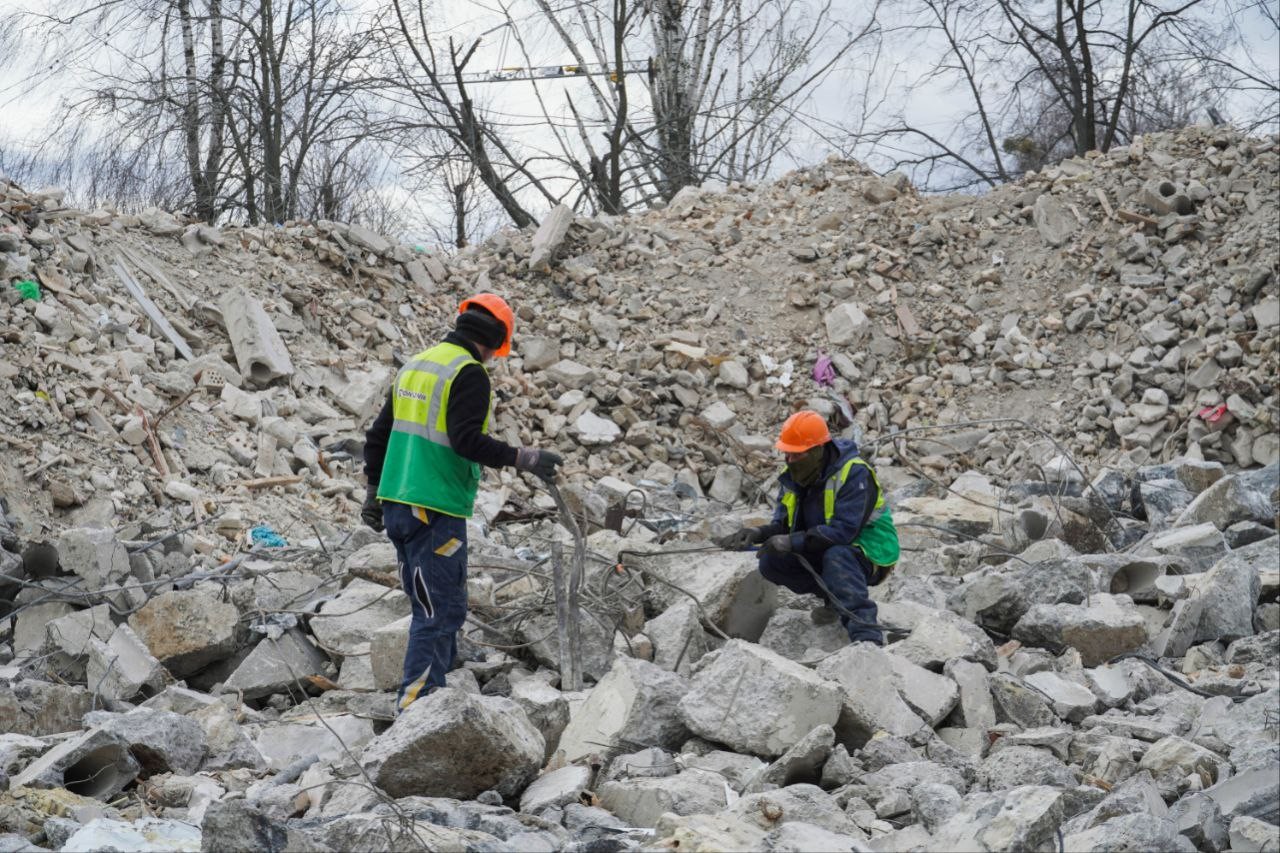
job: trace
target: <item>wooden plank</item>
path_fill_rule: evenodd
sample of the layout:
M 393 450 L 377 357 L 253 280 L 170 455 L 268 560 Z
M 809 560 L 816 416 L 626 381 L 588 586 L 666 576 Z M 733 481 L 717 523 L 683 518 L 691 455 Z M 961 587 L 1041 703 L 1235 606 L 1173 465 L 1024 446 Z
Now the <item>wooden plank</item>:
M 1095 189 L 1095 193 L 1108 218 L 1114 218 L 1114 213 L 1109 203 L 1106 193 L 1100 187 Z
M 1157 220 L 1153 218 L 1125 209 L 1120 209 L 1117 214 L 1119 219 L 1129 222 L 1152 226 L 1157 226 Z
M 118 260 L 112 267 L 129 292 L 138 303 L 151 321 L 165 336 L 185 359 L 194 360 L 194 354 L 187 343 L 172 326 L 162 312 L 146 294 L 140 285 L 124 265 L 123 260 Z
M 190 311 L 194 304 L 191 297 L 173 284 L 173 283 L 149 258 L 130 247 L 125 246 L 120 249 L 128 259 L 168 292 L 185 311 Z
M 273 476 L 232 482 L 230 486 L 242 487 L 253 489 L 296 484 L 303 481 L 303 476 L 297 475 L 291 476 Z
M 908 306 L 904 303 L 899 303 L 895 309 L 898 320 L 904 333 L 909 337 L 914 337 L 921 336 L 923 333 Z

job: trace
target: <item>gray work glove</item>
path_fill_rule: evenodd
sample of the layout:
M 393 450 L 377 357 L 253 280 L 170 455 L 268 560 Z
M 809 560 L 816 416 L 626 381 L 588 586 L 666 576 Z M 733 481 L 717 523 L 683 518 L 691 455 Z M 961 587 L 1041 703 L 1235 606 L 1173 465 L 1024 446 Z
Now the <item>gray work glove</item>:
M 791 537 L 789 534 L 780 534 L 768 538 L 764 543 L 761 549 L 762 552 L 768 554 L 786 554 L 792 552 Z
M 762 538 L 760 529 L 753 527 L 745 527 L 716 540 L 717 547 L 726 550 L 745 550 L 754 544 L 758 544 Z
M 518 470 L 527 471 L 546 481 L 554 481 L 557 467 L 563 463 L 563 457 L 553 452 L 534 448 L 520 448 L 517 453 L 515 466 Z
M 376 488 L 370 487 L 367 492 L 361 511 L 361 519 L 366 525 L 375 531 L 380 533 L 384 531 L 384 525 L 381 505 L 376 495 Z

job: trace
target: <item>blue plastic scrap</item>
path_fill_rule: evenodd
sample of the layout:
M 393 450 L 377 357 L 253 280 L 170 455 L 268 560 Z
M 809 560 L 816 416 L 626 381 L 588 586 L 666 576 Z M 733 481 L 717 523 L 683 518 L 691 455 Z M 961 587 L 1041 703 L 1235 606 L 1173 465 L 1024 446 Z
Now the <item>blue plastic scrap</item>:
M 279 534 L 269 525 L 263 525 L 255 526 L 250 532 L 251 541 L 256 545 L 260 544 L 264 547 L 271 548 L 286 547 L 288 543 L 286 539 Z

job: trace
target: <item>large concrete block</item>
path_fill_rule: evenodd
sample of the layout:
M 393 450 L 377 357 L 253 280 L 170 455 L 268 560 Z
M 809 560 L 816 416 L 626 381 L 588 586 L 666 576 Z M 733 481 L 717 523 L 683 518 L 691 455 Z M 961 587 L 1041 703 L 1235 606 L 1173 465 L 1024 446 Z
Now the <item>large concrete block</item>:
M 645 624 L 643 632 L 650 640 L 654 649 L 653 662 L 661 668 L 687 676 L 691 673 L 695 665 L 710 649 L 708 638 L 702 627 L 697 608 L 694 602 L 686 600 L 671 606 Z
M 130 566 L 128 553 L 111 530 L 94 528 L 75 528 L 64 531 L 55 543 L 59 561 L 63 569 L 74 573 L 84 579 L 88 590 L 96 590 L 106 585 L 118 582 L 129 574 Z
M 129 625 L 156 658 L 176 677 L 185 677 L 213 662 L 224 658 L 236 650 L 239 613 L 234 605 L 221 601 L 215 593 L 194 589 L 169 591 L 150 600 L 129 618 Z
M 1084 665 L 1090 667 L 1101 665 L 1121 653 L 1137 650 L 1148 640 L 1145 620 L 1127 596 L 1099 594 L 1092 596 L 1089 604 L 1034 605 L 1016 624 L 1012 633 L 1015 639 L 1033 645 L 1070 646 L 1080 652 Z
M 593 753 L 607 754 L 623 746 L 653 746 L 673 749 L 687 739 L 688 731 L 677 710 L 677 703 L 690 687 L 687 679 L 642 660 L 620 657 L 573 714 L 560 739 L 559 748 L 564 751 L 564 759 L 570 762 Z
M 691 558 L 687 555 L 675 555 L 637 560 L 636 564 L 645 573 L 646 595 L 653 610 L 660 612 L 680 602 L 698 601 L 705 617 L 731 637 L 755 641 L 759 639 L 776 606 L 776 588 L 758 573 L 756 555 L 746 552 L 715 552 Z
M 354 653 L 360 645 L 372 642 L 373 634 L 379 629 L 409 614 L 411 609 L 408 597 L 400 589 L 392 589 L 357 578 L 347 585 L 340 595 L 322 605 L 319 614 L 311 619 L 310 627 L 322 648 L 332 654 L 345 655 Z
M 574 219 L 573 209 L 563 204 L 558 204 L 547 213 L 540 224 L 532 239 L 531 253 L 528 261 L 529 269 L 534 270 L 545 267 L 554 258 L 557 251 L 563 242 Z
M 1222 558 L 1197 582 L 1192 598 L 1201 601 L 1200 616 L 1195 632 L 1195 641 L 1221 640 L 1227 642 L 1242 637 L 1254 635 L 1253 615 L 1261 588 L 1260 569 L 1274 569 L 1277 563 L 1276 540 L 1273 538 L 1252 544 L 1231 552 Z
M 989 637 L 977 626 L 949 611 L 933 610 L 927 617 L 919 620 L 911 629 L 911 633 L 907 638 L 888 647 L 889 651 L 927 669 L 939 672 L 950 660 L 963 659 L 979 662 L 991 670 L 996 669 L 996 655 L 994 645 Z
M 10 787 L 65 788 L 75 794 L 104 800 L 113 797 L 135 779 L 141 769 L 129 750 L 126 742 L 117 735 L 96 726 L 58 744 L 10 780 Z
M 839 685 L 824 679 L 802 666 L 760 646 L 734 639 L 702 659 L 694 673 L 692 688 L 679 703 L 680 715 L 694 734 L 729 746 L 737 751 L 770 757 L 779 756 L 819 725 L 835 725 L 840 716 L 843 695 Z
M 361 765 L 378 787 L 393 797 L 416 795 L 470 799 L 491 788 L 506 796 L 515 796 L 534 777 L 543 760 L 545 743 L 517 703 L 498 697 L 477 696 L 445 687 L 417 701 L 397 717 L 393 725 L 366 748 L 361 757 Z
M 898 677 L 895 672 L 891 655 L 871 645 L 859 643 L 842 649 L 819 663 L 816 671 L 819 676 L 839 684 L 843 689 L 841 711 L 835 728 L 840 741 L 849 750 L 860 748 L 879 731 L 906 738 L 927 731 L 928 725 L 903 699 L 897 688 Z
M 558 748 L 560 739 L 570 720 L 570 703 L 561 692 L 538 678 L 525 678 L 512 685 L 510 698 L 523 708 L 530 721 L 543 736 L 546 743 L 546 754 L 549 759 Z
M 172 712 L 147 708 L 136 708 L 126 713 L 92 712 L 85 717 L 85 725 L 97 726 L 114 735 L 124 742 L 139 765 L 143 778 L 165 772 L 190 776 L 199 769 L 207 750 L 207 738 L 199 722 L 191 718 Z
M 155 693 L 164 686 L 166 675 L 159 660 L 151 654 L 147 646 L 126 623 L 117 627 L 106 644 L 92 637 L 89 641 L 89 652 L 86 673 L 88 687 L 101 696 L 117 700 L 132 700 L 144 687 Z
M 262 305 L 257 299 L 241 288 L 233 288 L 224 293 L 218 303 L 242 377 L 258 385 L 266 385 L 280 378 L 292 376 L 294 369 L 288 350 Z
M 259 698 L 279 692 L 301 692 L 307 676 L 320 673 L 327 659 L 300 630 L 294 628 L 284 633 L 278 639 L 264 638 L 246 657 L 227 680 L 225 684 L 228 689 L 242 691 L 245 698 Z
M 601 805 L 634 827 L 654 827 L 663 814 L 688 815 L 719 812 L 727 806 L 724 779 L 717 774 L 702 770 L 690 769 L 673 776 L 661 778 L 634 778 L 607 782 L 600 786 L 599 795 Z
M 370 660 L 374 679 L 377 689 L 383 691 L 398 690 L 403 678 L 404 660 L 408 645 L 409 630 L 412 618 L 410 614 L 374 630 L 370 636 L 369 643 Z

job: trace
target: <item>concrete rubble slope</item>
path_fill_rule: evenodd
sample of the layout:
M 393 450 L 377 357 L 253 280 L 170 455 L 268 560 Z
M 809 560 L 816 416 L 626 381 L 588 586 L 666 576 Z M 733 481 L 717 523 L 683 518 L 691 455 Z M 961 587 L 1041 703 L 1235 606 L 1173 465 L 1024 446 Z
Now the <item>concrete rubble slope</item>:
M 664 209 L 594 220 L 561 206 L 525 232 L 505 231 L 451 256 L 423 253 L 361 226 L 322 221 L 220 229 L 160 211 L 73 210 L 58 192 L 0 184 L 0 421 L 0 845 L 7 849 L 385 849 L 389 833 L 432 849 L 992 850 L 1274 850 L 1280 843 L 1280 438 L 1280 281 L 1280 143 L 1197 126 L 1063 162 L 981 196 L 933 196 L 834 158 L 762 185 L 685 189 Z M 550 568 L 556 543 L 571 567 L 575 544 L 546 489 L 512 470 L 486 472 L 469 532 L 469 607 L 448 688 L 394 713 L 410 611 L 389 541 L 360 525 L 363 436 L 400 364 L 449 329 L 459 300 L 481 288 L 508 295 L 517 314 L 513 356 L 491 367 L 498 400 L 491 432 L 511 444 L 554 447 L 567 458 L 558 487 L 586 536 L 579 602 L 581 686 L 563 677 Z M 778 424 L 798 405 L 818 409 L 844 437 L 858 439 L 892 505 L 904 551 L 895 572 L 875 590 L 886 646 L 850 645 L 828 607 L 762 580 L 753 554 L 715 551 L 712 539 L 772 516 Z M 24 299 L 12 283 L 38 283 L 40 299 Z

